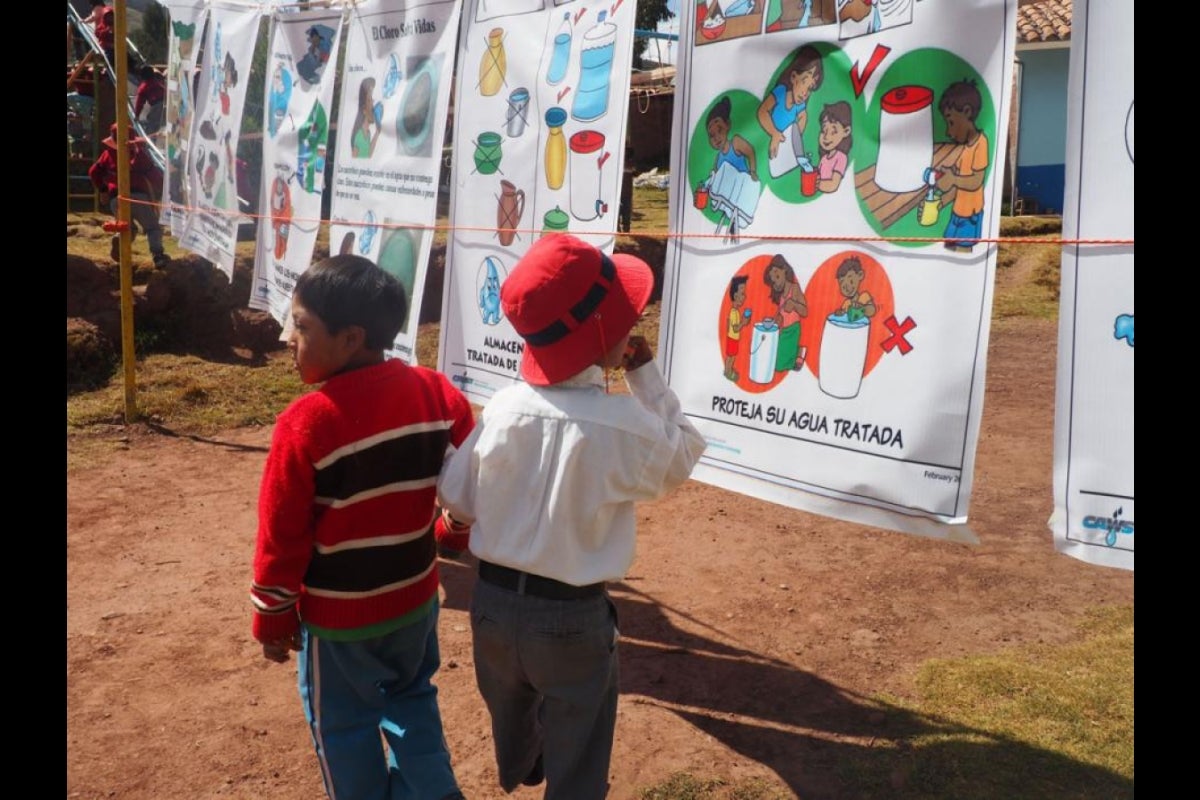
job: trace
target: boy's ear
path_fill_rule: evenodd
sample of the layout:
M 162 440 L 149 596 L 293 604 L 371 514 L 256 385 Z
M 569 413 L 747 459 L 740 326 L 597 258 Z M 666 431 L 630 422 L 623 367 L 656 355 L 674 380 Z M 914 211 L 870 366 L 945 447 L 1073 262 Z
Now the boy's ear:
M 340 333 L 346 348 L 350 352 L 355 352 L 365 347 L 365 327 L 358 325 L 347 325 Z

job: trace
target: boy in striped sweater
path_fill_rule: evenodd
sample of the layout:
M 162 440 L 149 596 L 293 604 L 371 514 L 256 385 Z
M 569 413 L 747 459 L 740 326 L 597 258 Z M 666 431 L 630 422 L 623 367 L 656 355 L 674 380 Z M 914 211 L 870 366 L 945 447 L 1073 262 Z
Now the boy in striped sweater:
M 404 322 L 408 304 L 401 283 L 365 258 L 339 254 L 314 265 L 298 279 L 292 299 L 293 330 L 287 342 L 303 383 L 323 385 L 295 400 L 278 416 L 262 479 L 252 587 L 253 633 L 268 660 L 284 663 L 297 650 L 300 695 L 329 798 L 409 798 L 427 800 L 461 798 L 443 733 L 433 676 L 439 666 L 437 546 L 463 551 L 470 528 L 448 523 L 436 510 L 436 483 L 444 458 L 464 441 L 475 425 L 469 401 L 442 373 L 384 357 Z

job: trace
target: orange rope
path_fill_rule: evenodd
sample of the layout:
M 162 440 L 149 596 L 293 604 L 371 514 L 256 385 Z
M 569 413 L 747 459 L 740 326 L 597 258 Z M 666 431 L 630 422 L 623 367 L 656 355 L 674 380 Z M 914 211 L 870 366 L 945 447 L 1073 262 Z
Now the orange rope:
M 760 241 L 809 242 L 869 242 L 940 243 L 946 241 L 948 237 L 884 236 L 845 235 L 841 236 L 794 235 L 748 235 L 743 232 L 739 234 L 739 238 Z M 983 243 L 1065 245 L 1134 245 L 1134 239 L 1104 238 L 1046 238 L 1024 237 L 971 238 L 953 237 L 954 241 Z M 455 231 L 496 232 L 496 227 L 484 226 L 399 224 L 375 222 L 371 223 L 291 216 L 287 220 L 292 223 L 305 222 L 343 225 L 353 227 L 376 227 L 388 229 L 422 230 L 451 232 Z M 171 203 L 165 204 L 125 197 L 130 203 L 159 207 L 169 207 L 172 211 L 209 214 L 272 221 L 272 217 L 268 215 L 200 208 Z M 612 236 L 652 239 L 725 239 L 727 235 L 718 233 L 681 233 L 666 231 L 648 231 L 644 232 L 613 232 Z M 541 228 L 509 228 L 503 230 L 534 235 L 541 234 Z M 588 232 L 588 235 L 603 235 L 608 232 Z

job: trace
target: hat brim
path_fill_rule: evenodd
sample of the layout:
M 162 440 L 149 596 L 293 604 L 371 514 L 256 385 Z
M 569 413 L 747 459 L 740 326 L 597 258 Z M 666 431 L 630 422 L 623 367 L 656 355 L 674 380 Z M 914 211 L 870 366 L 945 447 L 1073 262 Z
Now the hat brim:
M 520 375 L 527 383 L 544 386 L 558 383 L 579 373 L 604 355 L 632 330 L 648 303 L 654 288 L 654 275 L 648 264 L 635 256 L 619 253 L 609 257 L 615 267 L 616 277 L 594 314 L 564 337 L 551 345 L 536 347 L 526 343 L 520 365 Z

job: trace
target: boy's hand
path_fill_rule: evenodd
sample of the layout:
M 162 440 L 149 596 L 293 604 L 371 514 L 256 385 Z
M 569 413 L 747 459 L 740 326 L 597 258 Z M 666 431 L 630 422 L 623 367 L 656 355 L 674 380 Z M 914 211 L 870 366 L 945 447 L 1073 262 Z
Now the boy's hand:
M 640 335 L 630 335 L 622 361 L 622 366 L 626 372 L 635 370 L 652 360 L 654 355 L 645 337 Z
M 272 642 L 262 642 L 263 657 L 277 663 L 286 663 L 289 658 L 289 651 L 300 651 L 302 646 L 300 633 L 297 632 L 289 636 Z

